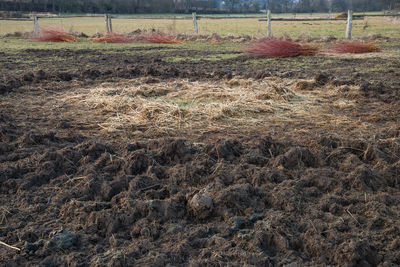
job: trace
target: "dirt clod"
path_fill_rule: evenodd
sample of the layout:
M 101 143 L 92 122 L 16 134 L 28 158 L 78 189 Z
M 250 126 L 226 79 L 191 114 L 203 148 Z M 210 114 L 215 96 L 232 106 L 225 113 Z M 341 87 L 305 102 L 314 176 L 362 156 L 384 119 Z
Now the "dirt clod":
M 191 209 L 194 213 L 197 218 L 200 219 L 204 219 L 211 215 L 211 214 L 213 210 L 213 200 L 208 194 L 204 193 L 197 193 L 197 194 L 193 196 L 193 198 L 189 201 L 189 205 Z
M 319 74 L 315 76 L 314 80 L 315 80 L 316 85 L 322 86 L 328 83 L 331 78 L 328 74 L 324 73 L 319 73 Z
M 45 248 L 51 250 L 63 250 L 68 249 L 77 244 L 77 237 L 75 233 L 70 232 L 66 230 L 62 230 L 62 231 L 54 233 L 52 233 L 53 237 L 45 244 Z
M 308 90 L 313 90 L 314 86 L 312 83 L 305 81 L 299 81 L 301 82 L 297 82 L 294 87 L 295 90 L 303 91 Z

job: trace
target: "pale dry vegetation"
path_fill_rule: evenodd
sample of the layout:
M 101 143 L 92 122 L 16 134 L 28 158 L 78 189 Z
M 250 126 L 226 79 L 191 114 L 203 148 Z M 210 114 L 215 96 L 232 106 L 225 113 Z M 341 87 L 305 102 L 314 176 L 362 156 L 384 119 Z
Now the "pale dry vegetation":
M 181 135 L 193 137 L 198 137 L 218 132 L 226 132 L 230 134 L 247 134 L 257 131 L 270 131 L 276 127 L 287 125 L 294 128 L 291 133 L 295 135 L 302 132 L 306 133 L 312 129 L 319 129 L 340 133 L 344 128 L 358 136 L 363 130 L 372 130 L 367 120 L 360 124 L 358 116 L 352 117 L 357 111 L 356 100 L 360 86 L 349 86 L 345 85 L 337 86 L 330 84 L 319 86 L 311 80 L 305 81 L 272 77 L 261 80 L 245 79 L 237 79 L 218 81 L 197 81 L 193 82 L 182 79 L 178 79 L 163 81 L 153 78 L 142 78 L 111 83 L 107 82 L 95 87 L 86 89 L 72 95 L 65 96 L 64 100 L 67 105 L 77 107 L 87 107 L 92 114 L 102 118 L 98 124 L 105 135 L 138 136 L 138 137 L 149 136 Z M 339 98 L 331 104 L 323 99 Z M 85 119 L 90 121 L 90 116 Z
M 107 131 L 116 131 L 127 128 L 138 129 L 146 129 L 149 133 L 153 132 L 170 133 L 185 132 L 189 134 L 199 134 L 206 131 L 212 131 L 218 129 L 244 126 L 248 124 L 256 125 L 261 123 L 265 114 L 271 114 L 277 108 L 273 106 L 275 101 L 286 101 L 294 95 L 291 91 L 276 86 L 274 81 L 233 80 L 224 82 L 191 82 L 184 80 L 161 81 L 151 78 L 145 78 L 132 81 L 121 82 L 117 85 L 113 83 L 104 83 L 100 86 L 90 89 L 86 96 L 78 99 L 93 109 L 100 111 L 109 118 L 101 126 Z

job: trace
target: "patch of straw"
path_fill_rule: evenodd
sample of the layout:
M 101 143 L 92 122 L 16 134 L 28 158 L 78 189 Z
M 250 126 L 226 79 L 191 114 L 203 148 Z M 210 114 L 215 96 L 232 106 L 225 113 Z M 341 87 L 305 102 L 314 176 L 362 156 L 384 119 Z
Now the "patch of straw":
M 251 122 L 255 125 L 262 123 L 265 117 L 274 113 L 273 101 L 279 101 L 286 102 L 294 96 L 294 92 L 284 88 L 275 81 L 260 81 L 240 79 L 218 82 L 190 82 L 178 79 L 169 81 L 148 84 L 139 82 L 138 79 L 127 85 L 121 84 L 117 86 L 107 83 L 92 89 L 83 100 L 85 104 L 103 114 L 107 114 L 108 118 L 100 124 L 103 130 L 111 132 L 123 131 L 127 129 L 142 130 L 149 132 L 157 132 L 166 134 L 184 132 L 188 133 L 210 131 L 232 127 L 232 125 L 245 129 Z

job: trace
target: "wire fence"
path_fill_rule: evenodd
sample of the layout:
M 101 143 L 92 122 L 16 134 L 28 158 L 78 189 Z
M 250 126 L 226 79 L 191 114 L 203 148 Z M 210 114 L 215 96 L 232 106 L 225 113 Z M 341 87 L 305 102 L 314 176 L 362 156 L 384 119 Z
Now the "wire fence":
M 235 35 L 247 35 L 252 37 L 267 36 L 267 17 L 258 15 L 246 16 L 228 16 L 192 15 L 176 16 L 171 15 L 165 16 L 129 16 L 111 15 L 113 32 L 127 33 L 139 30 L 155 30 L 173 34 L 196 34 L 207 35 L 216 33 L 222 36 Z M 295 37 L 307 35 L 313 37 L 331 36 L 344 39 L 346 30 L 347 18 L 336 18 L 337 14 L 277 14 L 271 16 L 271 29 L 273 37 L 285 35 Z M 73 32 L 83 33 L 90 36 L 99 33 L 107 32 L 107 26 L 104 15 L 90 15 L 88 16 L 76 16 L 38 17 L 38 24 L 39 28 L 57 27 Z M 369 35 L 381 35 L 400 38 L 400 19 L 399 15 L 386 16 L 382 14 L 375 14 L 363 15 L 355 14 L 352 29 L 353 37 L 359 37 Z M 35 30 L 34 21 L 30 18 L 23 20 L 0 20 L 0 34 L 4 34 L 16 32 L 27 32 Z M 197 32 L 194 26 L 197 25 Z

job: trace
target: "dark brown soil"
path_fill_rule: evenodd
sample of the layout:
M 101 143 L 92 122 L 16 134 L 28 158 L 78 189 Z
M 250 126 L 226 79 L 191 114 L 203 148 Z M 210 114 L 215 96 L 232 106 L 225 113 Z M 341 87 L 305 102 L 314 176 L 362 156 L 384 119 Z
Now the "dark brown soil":
M 316 76 L 321 72 L 326 72 L 332 77 L 341 77 L 339 83 L 348 84 L 366 84 L 366 91 L 374 91 L 374 85 L 378 81 L 387 88 L 399 88 L 400 84 L 399 62 L 396 57 L 382 59 L 378 53 L 375 57 L 357 58 L 347 58 L 319 56 L 315 57 L 302 57 L 287 59 L 273 59 L 258 61 L 236 51 L 210 51 L 183 49 L 176 50 L 168 47 L 136 47 L 121 51 L 71 50 L 49 50 L 27 49 L 18 54 L 4 54 L 0 59 L 2 67 L 2 77 L 0 77 L 0 94 L 4 94 L 20 86 L 51 81 L 70 81 L 74 79 L 89 82 L 139 77 L 148 75 L 163 78 L 215 79 L 230 78 L 237 76 L 260 79 L 273 76 L 304 79 Z M 238 58 L 214 61 L 201 60 L 197 61 L 190 60 L 175 62 L 170 60 L 177 58 L 206 57 L 212 55 L 234 54 L 238 54 Z M 398 98 L 398 90 L 392 91 Z
M 20 252 L 4 247 L 0 247 L 0 266 L 188 266 L 326 266 L 400 266 L 400 186 L 399 59 L 374 57 L 349 59 L 321 57 L 260 61 L 242 56 L 232 60 L 166 63 L 163 57 L 212 54 L 198 51 L 164 49 L 145 54 L 145 48 L 135 48 L 127 52 L 116 51 L 103 54 L 93 51 L 26 50 L 23 55 L 3 54 L 0 59 L 2 73 L 0 84 L 0 241 L 21 248 Z M 294 132 L 296 125 L 261 131 L 247 137 L 227 132 L 196 139 L 179 136 L 154 136 L 137 140 L 110 138 L 99 134 L 97 126 L 76 124 L 73 118 L 64 119 L 57 107 L 45 111 L 27 106 L 25 110 L 17 109 L 6 102 L 27 94 L 44 102 L 57 98 L 60 91 L 75 90 L 101 82 L 132 78 L 140 76 L 153 76 L 165 79 L 180 77 L 198 80 L 228 78 L 235 76 L 261 78 L 268 76 L 315 79 L 313 86 L 326 84 L 359 85 L 361 89 L 355 97 L 361 107 L 369 107 L 361 119 L 378 112 L 387 112 L 374 125 L 381 128 L 380 134 L 368 136 L 368 129 L 359 138 L 337 132 L 321 132 L 318 127 L 307 128 L 308 134 Z M 313 88 L 301 85 L 305 91 Z M 28 60 L 17 61 L 22 56 Z M 63 60 L 52 61 L 56 57 Z

